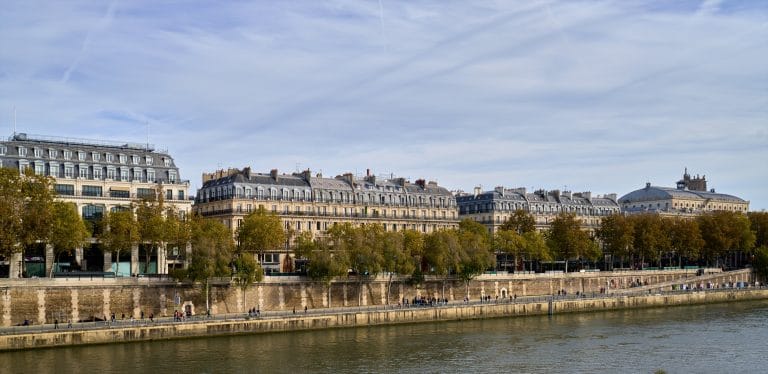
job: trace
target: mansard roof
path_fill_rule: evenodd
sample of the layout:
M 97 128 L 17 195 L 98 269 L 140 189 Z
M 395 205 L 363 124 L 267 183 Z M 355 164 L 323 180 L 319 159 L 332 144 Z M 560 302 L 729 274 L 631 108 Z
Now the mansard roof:
M 623 196 L 619 199 L 619 203 L 629 203 L 660 200 L 673 199 L 709 200 L 740 203 L 746 203 L 746 201 L 738 197 L 731 195 L 712 192 L 699 191 L 647 185 L 645 188 L 639 189 L 631 192 Z

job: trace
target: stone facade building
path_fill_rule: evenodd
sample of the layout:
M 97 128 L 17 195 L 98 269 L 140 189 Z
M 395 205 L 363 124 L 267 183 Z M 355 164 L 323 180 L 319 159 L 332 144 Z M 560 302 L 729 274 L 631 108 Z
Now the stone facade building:
M 523 188 L 507 189 L 500 186 L 491 191 L 481 192 L 480 188 L 476 188 L 473 194 L 459 193 L 456 198 L 461 219 L 472 219 L 485 225 L 491 233 L 495 233 L 502 224 L 517 210 L 523 210 L 534 216 L 536 228 L 540 230 L 546 229 L 557 215 L 563 212 L 576 214 L 585 229 L 592 230 L 599 227 L 602 217 L 621 212 L 616 200 L 616 195 L 594 196 L 589 192 L 572 193 L 568 191 L 555 190 L 551 191 L 539 190 L 529 193 Z
M 108 212 L 130 208 L 132 202 L 143 197 L 156 195 L 160 190 L 166 203 L 176 208 L 181 215 L 190 214 L 192 202 L 189 198 L 189 181 L 181 179 L 178 167 L 167 151 L 157 150 L 151 144 L 137 144 L 30 135 L 19 133 L 0 143 L 0 167 L 13 168 L 22 172 L 28 168 L 41 175 L 51 176 L 55 181 L 54 187 L 58 199 L 75 204 L 78 211 L 86 221 L 98 221 Z M 102 253 L 95 238 L 91 248 L 78 249 L 72 261 L 84 270 L 113 271 L 113 260 L 110 253 Z M 180 265 L 176 259 L 166 257 L 164 253 L 159 253 L 155 258 L 156 272 L 167 273 L 168 266 Z M 130 269 L 130 274 L 138 274 L 138 246 L 134 246 L 130 256 L 130 266 L 121 266 L 121 271 Z M 42 256 L 45 260 L 46 274 L 52 265 L 52 249 L 48 247 L 44 256 L 32 255 L 28 262 L 32 263 Z M 20 259 L 9 261 L 12 269 Z M 10 270 L 10 276 L 18 275 L 18 271 Z
M 203 175 L 203 185 L 197 192 L 194 208 L 195 212 L 205 217 L 218 220 L 230 228 L 234 234 L 246 215 L 260 208 L 279 215 L 287 230 L 293 237 L 303 232 L 309 232 L 315 237 L 324 235 L 325 231 L 335 224 L 347 222 L 355 225 L 380 224 L 387 231 L 415 230 L 426 233 L 458 226 L 458 213 L 455 198 L 447 189 L 421 179 L 413 183 L 401 178 L 382 179 L 368 173 L 363 177 L 356 177 L 349 173 L 330 178 L 318 174 L 314 175 L 308 170 L 299 173 L 281 174 L 275 169 L 268 173 L 254 173 L 248 166 L 241 170 L 237 169 L 221 170 Z M 290 246 L 287 242 L 285 251 L 266 254 L 260 261 L 267 271 L 291 271 Z
M 692 178 L 688 173 L 686 168 L 682 179 L 677 182 L 676 188 L 653 186 L 648 182 L 644 188 L 633 191 L 621 197 L 619 201 L 623 211 L 628 214 L 634 214 L 651 212 L 667 216 L 695 216 L 707 212 L 718 210 L 733 211 L 746 213 L 749 208 L 749 202 L 735 196 L 720 193 L 716 193 L 714 189 L 707 190 L 706 176 L 696 176 Z

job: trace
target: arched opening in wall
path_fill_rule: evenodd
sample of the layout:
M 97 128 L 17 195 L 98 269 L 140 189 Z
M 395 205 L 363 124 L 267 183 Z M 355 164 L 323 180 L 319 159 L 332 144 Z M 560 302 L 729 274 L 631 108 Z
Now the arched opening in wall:
M 506 288 L 503 288 L 500 290 L 501 298 L 507 298 L 508 293 Z
M 194 305 L 192 302 L 188 301 L 185 301 L 183 305 L 183 309 L 186 317 L 190 317 L 194 315 Z

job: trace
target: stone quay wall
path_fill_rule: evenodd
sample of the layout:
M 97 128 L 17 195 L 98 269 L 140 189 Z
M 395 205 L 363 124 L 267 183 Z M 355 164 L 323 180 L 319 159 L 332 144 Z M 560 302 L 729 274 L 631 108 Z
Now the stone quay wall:
M 462 303 L 432 308 L 398 308 L 383 310 L 361 311 L 305 315 L 301 314 L 272 318 L 150 325 L 92 330 L 60 330 L 30 334 L 0 335 L 0 351 L 75 345 L 116 343 L 229 335 L 366 326 L 379 325 L 493 318 L 564 313 L 672 306 L 768 299 L 768 289 L 725 289 L 671 294 L 609 295 L 600 298 L 570 299 L 551 298 L 542 301 L 475 304 L 466 305 Z
M 264 311 L 277 311 L 332 308 L 355 306 L 395 305 L 404 299 L 424 298 L 444 298 L 450 301 L 477 300 L 485 296 L 503 299 L 519 296 L 553 295 L 564 289 L 569 295 L 598 293 L 603 289 L 608 293 L 618 293 L 638 289 L 638 284 L 648 287 L 662 284 L 657 289 L 671 290 L 670 284 L 685 284 L 692 286 L 708 283 L 716 284 L 752 281 L 752 273 L 748 270 L 725 272 L 714 269 L 699 277 L 694 270 L 647 271 L 537 274 L 512 274 L 482 275 L 468 283 L 427 278 L 421 285 L 411 285 L 405 279 L 393 278 L 392 283 L 384 276 L 365 282 L 358 282 L 353 278 L 338 280 L 329 284 L 314 282 L 298 277 L 270 277 L 243 290 L 226 281 L 212 282 L 207 291 L 205 285 L 173 282 L 150 278 L 103 278 L 6 279 L 0 280 L 0 327 L 19 325 L 28 320 L 32 325 L 50 324 L 57 320 L 62 323 L 109 318 L 113 312 L 117 318 L 139 318 L 142 313 L 159 317 L 172 316 L 175 310 L 188 311 L 195 315 L 204 314 L 208 305 L 214 315 L 242 313 L 254 307 Z

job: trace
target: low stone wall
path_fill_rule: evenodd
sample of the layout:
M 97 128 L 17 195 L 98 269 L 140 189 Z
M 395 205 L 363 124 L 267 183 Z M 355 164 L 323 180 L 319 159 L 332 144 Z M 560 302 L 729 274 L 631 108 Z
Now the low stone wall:
M 319 309 L 355 306 L 393 305 L 404 299 L 425 298 L 445 298 L 450 301 L 477 300 L 484 296 L 502 299 L 520 296 L 553 295 L 564 289 L 570 296 L 579 293 L 599 293 L 603 287 L 609 292 L 637 289 L 634 285 L 698 284 L 704 280 L 714 283 L 751 281 L 752 276 L 749 270 L 722 273 L 717 269 L 708 269 L 708 274 L 703 277 L 696 276 L 696 270 L 640 271 L 616 272 L 482 275 L 467 284 L 456 281 L 445 281 L 428 277 L 422 285 L 411 285 L 404 279 L 394 278 L 391 284 L 386 276 L 360 283 L 353 278 L 341 279 L 327 284 L 298 277 L 269 277 L 244 291 L 226 282 L 213 283 L 209 288 L 207 302 L 205 289 L 201 284 L 178 283 L 149 278 L 78 279 L 74 278 L 34 279 L 0 279 L 0 327 L 18 325 L 27 320 L 36 325 L 53 323 L 57 319 L 61 322 L 109 318 L 113 312 L 117 318 L 139 318 L 141 313 L 160 317 L 173 315 L 174 311 L 189 309 L 192 314 L 203 314 L 209 305 L 213 314 L 241 313 L 252 308 L 268 311 Z
M 91 330 L 44 332 L 32 334 L 0 335 L 0 351 L 75 345 L 115 343 L 228 335 L 335 328 L 408 323 L 477 319 L 592 311 L 730 302 L 747 300 L 768 299 L 768 290 L 764 289 L 727 290 L 692 292 L 656 295 L 616 296 L 593 299 L 552 299 L 543 301 L 508 303 L 493 303 L 472 305 L 458 304 L 441 307 L 396 309 L 316 315 L 301 315 L 278 318 L 157 325 Z

